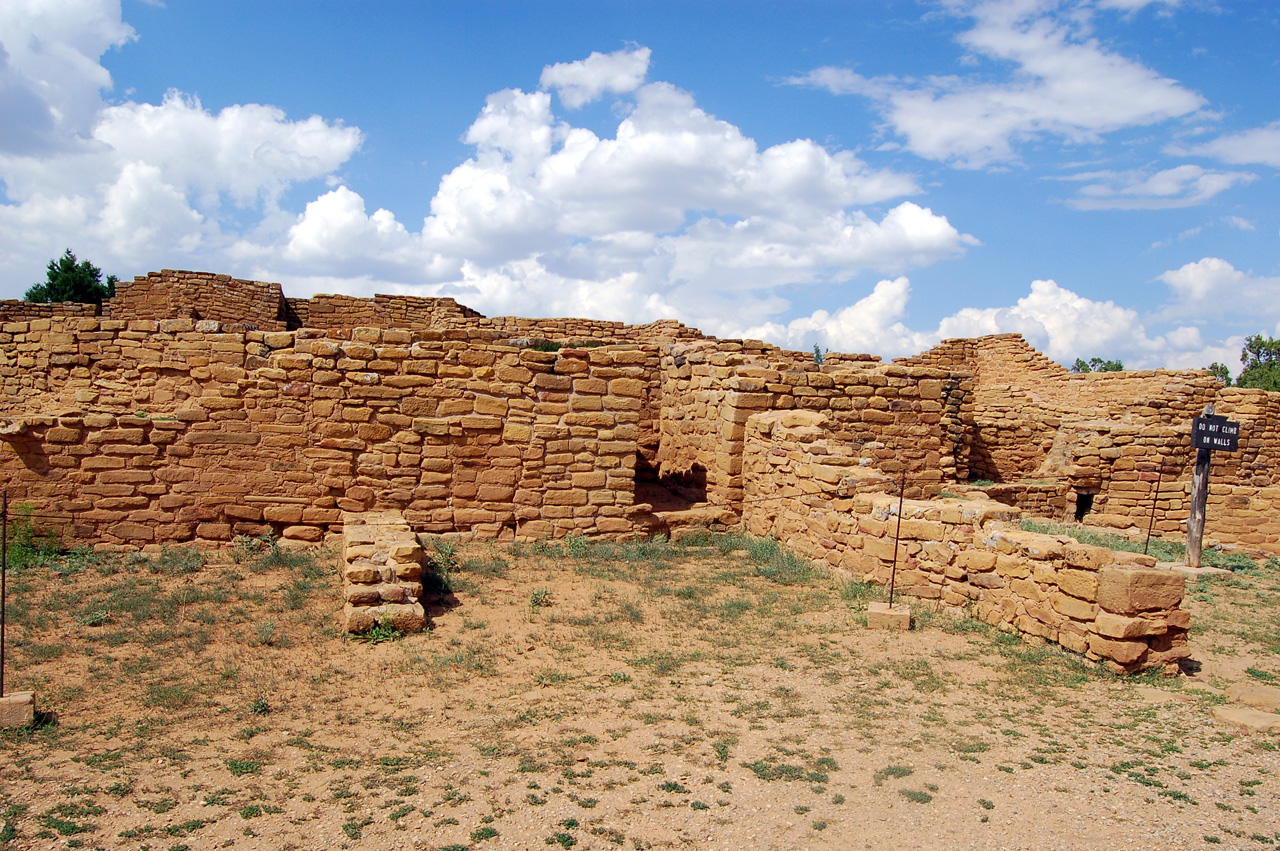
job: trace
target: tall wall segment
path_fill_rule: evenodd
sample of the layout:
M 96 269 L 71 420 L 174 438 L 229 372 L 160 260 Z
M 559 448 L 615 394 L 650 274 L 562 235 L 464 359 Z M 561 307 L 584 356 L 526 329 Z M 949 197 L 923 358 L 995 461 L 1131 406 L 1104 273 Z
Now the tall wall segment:
M 340 526 L 341 512 L 394 507 L 419 531 L 469 531 L 485 537 L 609 533 L 633 530 L 634 471 L 647 378 L 656 369 L 657 349 L 635 345 L 544 352 L 501 345 L 479 332 L 364 328 L 263 332 L 186 319 L 128 321 L 82 318 L 11 322 L 0 326 L 0 372 L 5 394 L 0 477 L 13 502 L 28 502 L 42 513 L 60 513 L 75 536 L 125 546 L 189 540 L 224 541 L 235 535 L 274 531 L 292 539 L 317 540 Z

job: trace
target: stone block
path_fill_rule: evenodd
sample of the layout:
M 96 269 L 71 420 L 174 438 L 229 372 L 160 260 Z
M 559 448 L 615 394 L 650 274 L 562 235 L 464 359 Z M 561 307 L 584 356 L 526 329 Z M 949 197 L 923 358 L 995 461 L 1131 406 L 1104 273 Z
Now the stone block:
M 969 573 L 980 573 L 994 570 L 997 559 L 996 553 L 977 550 L 965 550 L 958 553 L 955 558 L 955 564 Z
M 1006 579 L 995 573 L 987 572 L 988 573 L 968 574 L 968 584 L 975 587 L 985 589 L 998 589 L 1005 588 L 1008 584 Z
M 910 607 L 906 604 L 896 604 L 891 606 L 886 602 L 871 602 L 868 607 L 868 627 L 872 629 L 900 630 L 905 631 L 910 628 Z
M 34 691 L 12 691 L 0 698 L 0 728 L 30 726 L 34 721 L 35 706 L 34 701 Z
M 1142 661 L 1148 653 L 1148 647 L 1145 641 L 1125 640 L 1114 640 L 1091 634 L 1088 640 L 1089 651 L 1103 658 L 1112 660 L 1124 666 L 1129 666 Z
M 1173 571 L 1151 568 L 1126 568 L 1110 567 L 1099 571 L 1097 602 L 1104 610 L 1120 614 L 1131 614 L 1139 612 L 1174 608 L 1181 602 L 1185 588 L 1185 580 L 1182 574 Z
M 1095 625 L 1099 634 L 1111 638 L 1124 639 L 1160 635 L 1165 634 L 1168 630 L 1167 624 L 1162 620 L 1126 617 L 1101 610 L 1096 616 Z
M 1226 693 L 1229 700 L 1236 703 L 1241 703 L 1259 710 L 1270 712 L 1280 711 L 1280 688 L 1252 683 L 1240 683 L 1229 686 Z
M 281 535 L 282 539 L 312 543 L 318 543 L 323 540 L 324 534 L 323 530 L 315 526 L 297 525 L 289 525 L 282 528 Z
M 1079 544 L 1069 544 L 1064 547 L 1064 557 L 1068 565 L 1079 568 L 1083 570 L 1096 571 L 1113 563 L 1115 559 L 1110 551 L 1102 548 Z
M 1094 620 L 1098 612 L 1098 605 L 1058 592 L 1053 594 L 1051 599 L 1054 610 L 1066 616 L 1080 621 L 1089 622 Z
M 863 550 L 867 555 L 889 562 L 893 561 L 895 556 L 895 541 L 891 538 L 869 538 L 865 539 Z M 899 547 L 898 552 L 899 556 L 903 555 L 906 547 Z
M 196 528 L 196 534 L 197 538 L 209 540 L 220 540 L 224 541 L 232 539 L 232 532 L 230 524 L 220 523 L 199 523 Z
M 1220 705 L 1212 707 L 1212 713 L 1215 719 L 1221 723 L 1252 732 L 1280 732 L 1280 715 L 1246 707 Z
M 1068 568 L 1057 572 L 1057 585 L 1062 591 L 1074 597 L 1092 602 L 1096 602 L 1097 594 L 1098 580 L 1095 572 L 1074 568 Z

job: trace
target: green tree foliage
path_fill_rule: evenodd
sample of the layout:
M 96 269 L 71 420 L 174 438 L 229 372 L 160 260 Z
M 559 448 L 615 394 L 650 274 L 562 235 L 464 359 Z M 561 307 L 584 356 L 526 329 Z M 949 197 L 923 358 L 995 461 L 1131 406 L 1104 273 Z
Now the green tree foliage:
M 1206 369 L 1212 374 L 1225 386 L 1231 386 L 1232 380 L 1229 368 L 1224 364 L 1215 361 Z
M 45 282 L 32 286 L 24 296 L 26 301 L 39 303 L 72 302 L 100 304 L 114 295 L 116 276 L 110 275 L 103 284 L 101 270 L 87 260 L 79 261 L 68 247 L 62 257 L 50 261 L 47 267 L 47 278 Z
M 1235 384 L 1240 387 L 1280 391 L 1280 341 L 1261 334 L 1255 334 L 1247 337 L 1241 353 L 1241 362 L 1243 366 Z
M 1094 372 L 1116 372 L 1124 370 L 1123 362 L 1119 360 L 1105 360 L 1097 356 L 1087 361 L 1078 358 L 1070 368 L 1073 373 L 1080 374 Z

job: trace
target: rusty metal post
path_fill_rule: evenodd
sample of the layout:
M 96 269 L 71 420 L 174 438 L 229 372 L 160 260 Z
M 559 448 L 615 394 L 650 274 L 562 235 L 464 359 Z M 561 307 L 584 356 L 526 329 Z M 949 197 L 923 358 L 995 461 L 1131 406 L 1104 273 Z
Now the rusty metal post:
M 1152 510 L 1145 544 L 1144 545 L 1144 555 L 1147 554 L 1154 524 L 1163 472 L 1164 460 L 1162 456 L 1159 463 L 1158 475 L 1152 502 Z
M 889 593 L 889 606 L 892 607 L 894 603 L 896 568 L 900 536 L 900 532 L 903 509 L 903 502 L 905 494 L 905 486 L 906 468 L 904 463 L 900 484 L 900 488 L 898 510 L 898 516 L 895 533 L 895 541 Z

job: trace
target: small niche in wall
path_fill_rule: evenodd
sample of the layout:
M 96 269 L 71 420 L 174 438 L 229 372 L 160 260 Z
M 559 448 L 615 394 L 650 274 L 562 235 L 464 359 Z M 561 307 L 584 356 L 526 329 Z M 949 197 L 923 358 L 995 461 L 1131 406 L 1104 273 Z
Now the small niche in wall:
M 1092 510 L 1095 492 L 1076 491 L 1075 496 L 1075 509 L 1074 518 L 1076 522 L 1083 522 L 1088 513 Z

